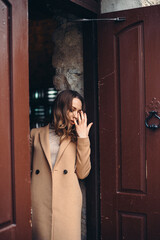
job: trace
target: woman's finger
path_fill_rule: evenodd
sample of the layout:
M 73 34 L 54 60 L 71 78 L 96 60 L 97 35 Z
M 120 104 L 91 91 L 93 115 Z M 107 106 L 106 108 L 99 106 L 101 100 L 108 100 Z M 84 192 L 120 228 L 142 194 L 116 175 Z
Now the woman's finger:
M 82 110 L 81 111 L 81 118 L 84 119 L 84 114 Z
M 85 114 L 82 110 L 81 112 L 81 118 L 83 123 L 87 122 L 85 120 Z
M 88 114 L 84 113 L 84 121 L 87 126 L 87 115 Z
M 93 122 L 92 122 L 87 126 L 88 132 L 89 134 L 90 129 L 93 124 Z
M 77 126 L 77 122 L 75 118 L 74 119 L 75 126 Z
M 78 117 L 79 123 L 80 125 L 81 122 L 81 117 L 80 113 Z

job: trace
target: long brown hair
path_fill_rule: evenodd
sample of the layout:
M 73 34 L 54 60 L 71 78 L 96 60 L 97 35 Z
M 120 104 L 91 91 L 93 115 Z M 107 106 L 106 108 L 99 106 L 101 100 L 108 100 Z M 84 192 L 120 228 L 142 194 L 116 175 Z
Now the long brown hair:
M 72 109 L 72 102 L 73 98 L 77 98 L 81 101 L 82 105 L 82 111 L 85 112 L 85 104 L 84 99 L 77 91 L 69 90 L 64 90 L 58 94 L 53 104 L 53 110 L 52 114 L 51 125 L 54 129 L 57 135 L 60 136 L 67 136 L 65 137 L 71 136 L 72 141 L 75 142 L 77 138 L 77 135 L 74 124 L 70 129 L 69 126 L 69 121 L 67 117 L 67 113 L 68 109 L 70 112 Z

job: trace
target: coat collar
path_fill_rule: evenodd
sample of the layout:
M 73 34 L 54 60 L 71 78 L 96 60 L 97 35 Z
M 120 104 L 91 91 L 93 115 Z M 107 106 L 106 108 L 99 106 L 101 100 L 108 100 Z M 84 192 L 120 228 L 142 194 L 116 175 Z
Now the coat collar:
M 44 152 L 46 158 L 48 162 L 51 169 L 52 169 L 51 158 L 50 152 L 49 135 L 49 123 L 47 126 L 43 127 L 41 131 L 40 132 L 40 140 L 42 148 Z M 61 158 L 64 151 L 68 145 L 71 141 L 71 137 L 65 138 L 67 137 L 61 137 L 59 150 L 58 152 L 56 161 L 55 165 L 57 165 L 57 164 Z
M 40 140 L 41 146 L 43 150 L 45 156 L 48 162 L 51 169 L 52 169 L 51 162 L 50 148 L 49 141 L 49 125 L 46 126 L 42 128 L 41 127 L 40 136 Z

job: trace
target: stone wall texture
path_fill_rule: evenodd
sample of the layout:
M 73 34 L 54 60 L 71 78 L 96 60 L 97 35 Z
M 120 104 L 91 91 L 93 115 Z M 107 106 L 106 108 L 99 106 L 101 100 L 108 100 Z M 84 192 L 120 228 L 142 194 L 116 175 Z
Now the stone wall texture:
M 160 0 L 102 0 L 101 3 L 101 13 L 104 13 L 118 11 L 130 9 L 142 7 L 154 5 L 156 5 L 160 4 Z
M 81 26 L 72 22 L 66 21 L 66 19 L 62 19 L 58 20 L 61 22 L 55 30 L 53 34 L 53 38 L 54 48 L 52 62 L 53 66 L 55 70 L 55 76 L 53 76 L 53 83 L 56 89 L 59 90 L 70 89 L 78 91 L 79 93 L 83 95 L 83 38 Z

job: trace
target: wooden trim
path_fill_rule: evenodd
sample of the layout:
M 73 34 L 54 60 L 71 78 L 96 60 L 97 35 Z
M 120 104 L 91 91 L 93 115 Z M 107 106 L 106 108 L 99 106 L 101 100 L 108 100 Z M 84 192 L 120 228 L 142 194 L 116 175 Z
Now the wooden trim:
M 30 167 L 29 134 L 29 97 L 28 54 L 28 4 L 27 0 L 10 0 L 11 6 L 12 6 L 11 23 L 12 34 L 11 38 L 12 44 L 12 53 L 11 66 L 12 70 L 11 74 L 12 80 L 11 92 L 12 104 L 12 119 L 11 119 L 13 128 L 12 131 L 12 138 L 13 146 L 12 146 L 14 157 L 12 164 L 13 186 L 13 191 L 14 203 L 16 212 L 14 213 L 13 226 L 14 230 L 15 228 L 15 236 L 11 238 L 12 239 L 20 240 L 21 239 L 27 240 L 31 240 L 31 228 L 30 223 L 31 215 L 30 211 L 31 207 L 30 182 Z M 11 235 L 14 235 L 14 233 L 11 232 Z M 10 238 L 4 238 L 9 240 Z
M 99 142 L 98 127 L 99 129 L 98 120 L 98 94 L 97 59 L 97 33 L 96 24 L 92 22 L 88 22 L 83 24 L 83 31 L 84 37 L 83 35 L 84 57 L 84 94 L 86 102 L 87 108 L 88 118 L 88 122 L 92 122 L 94 123 L 92 127 L 90 132 L 91 146 L 91 155 L 92 169 L 90 174 L 86 182 L 87 190 L 86 194 L 87 198 L 87 240 L 96 240 L 100 239 L 100 185 L 99 178 L 100 180 L 99 151 Z

